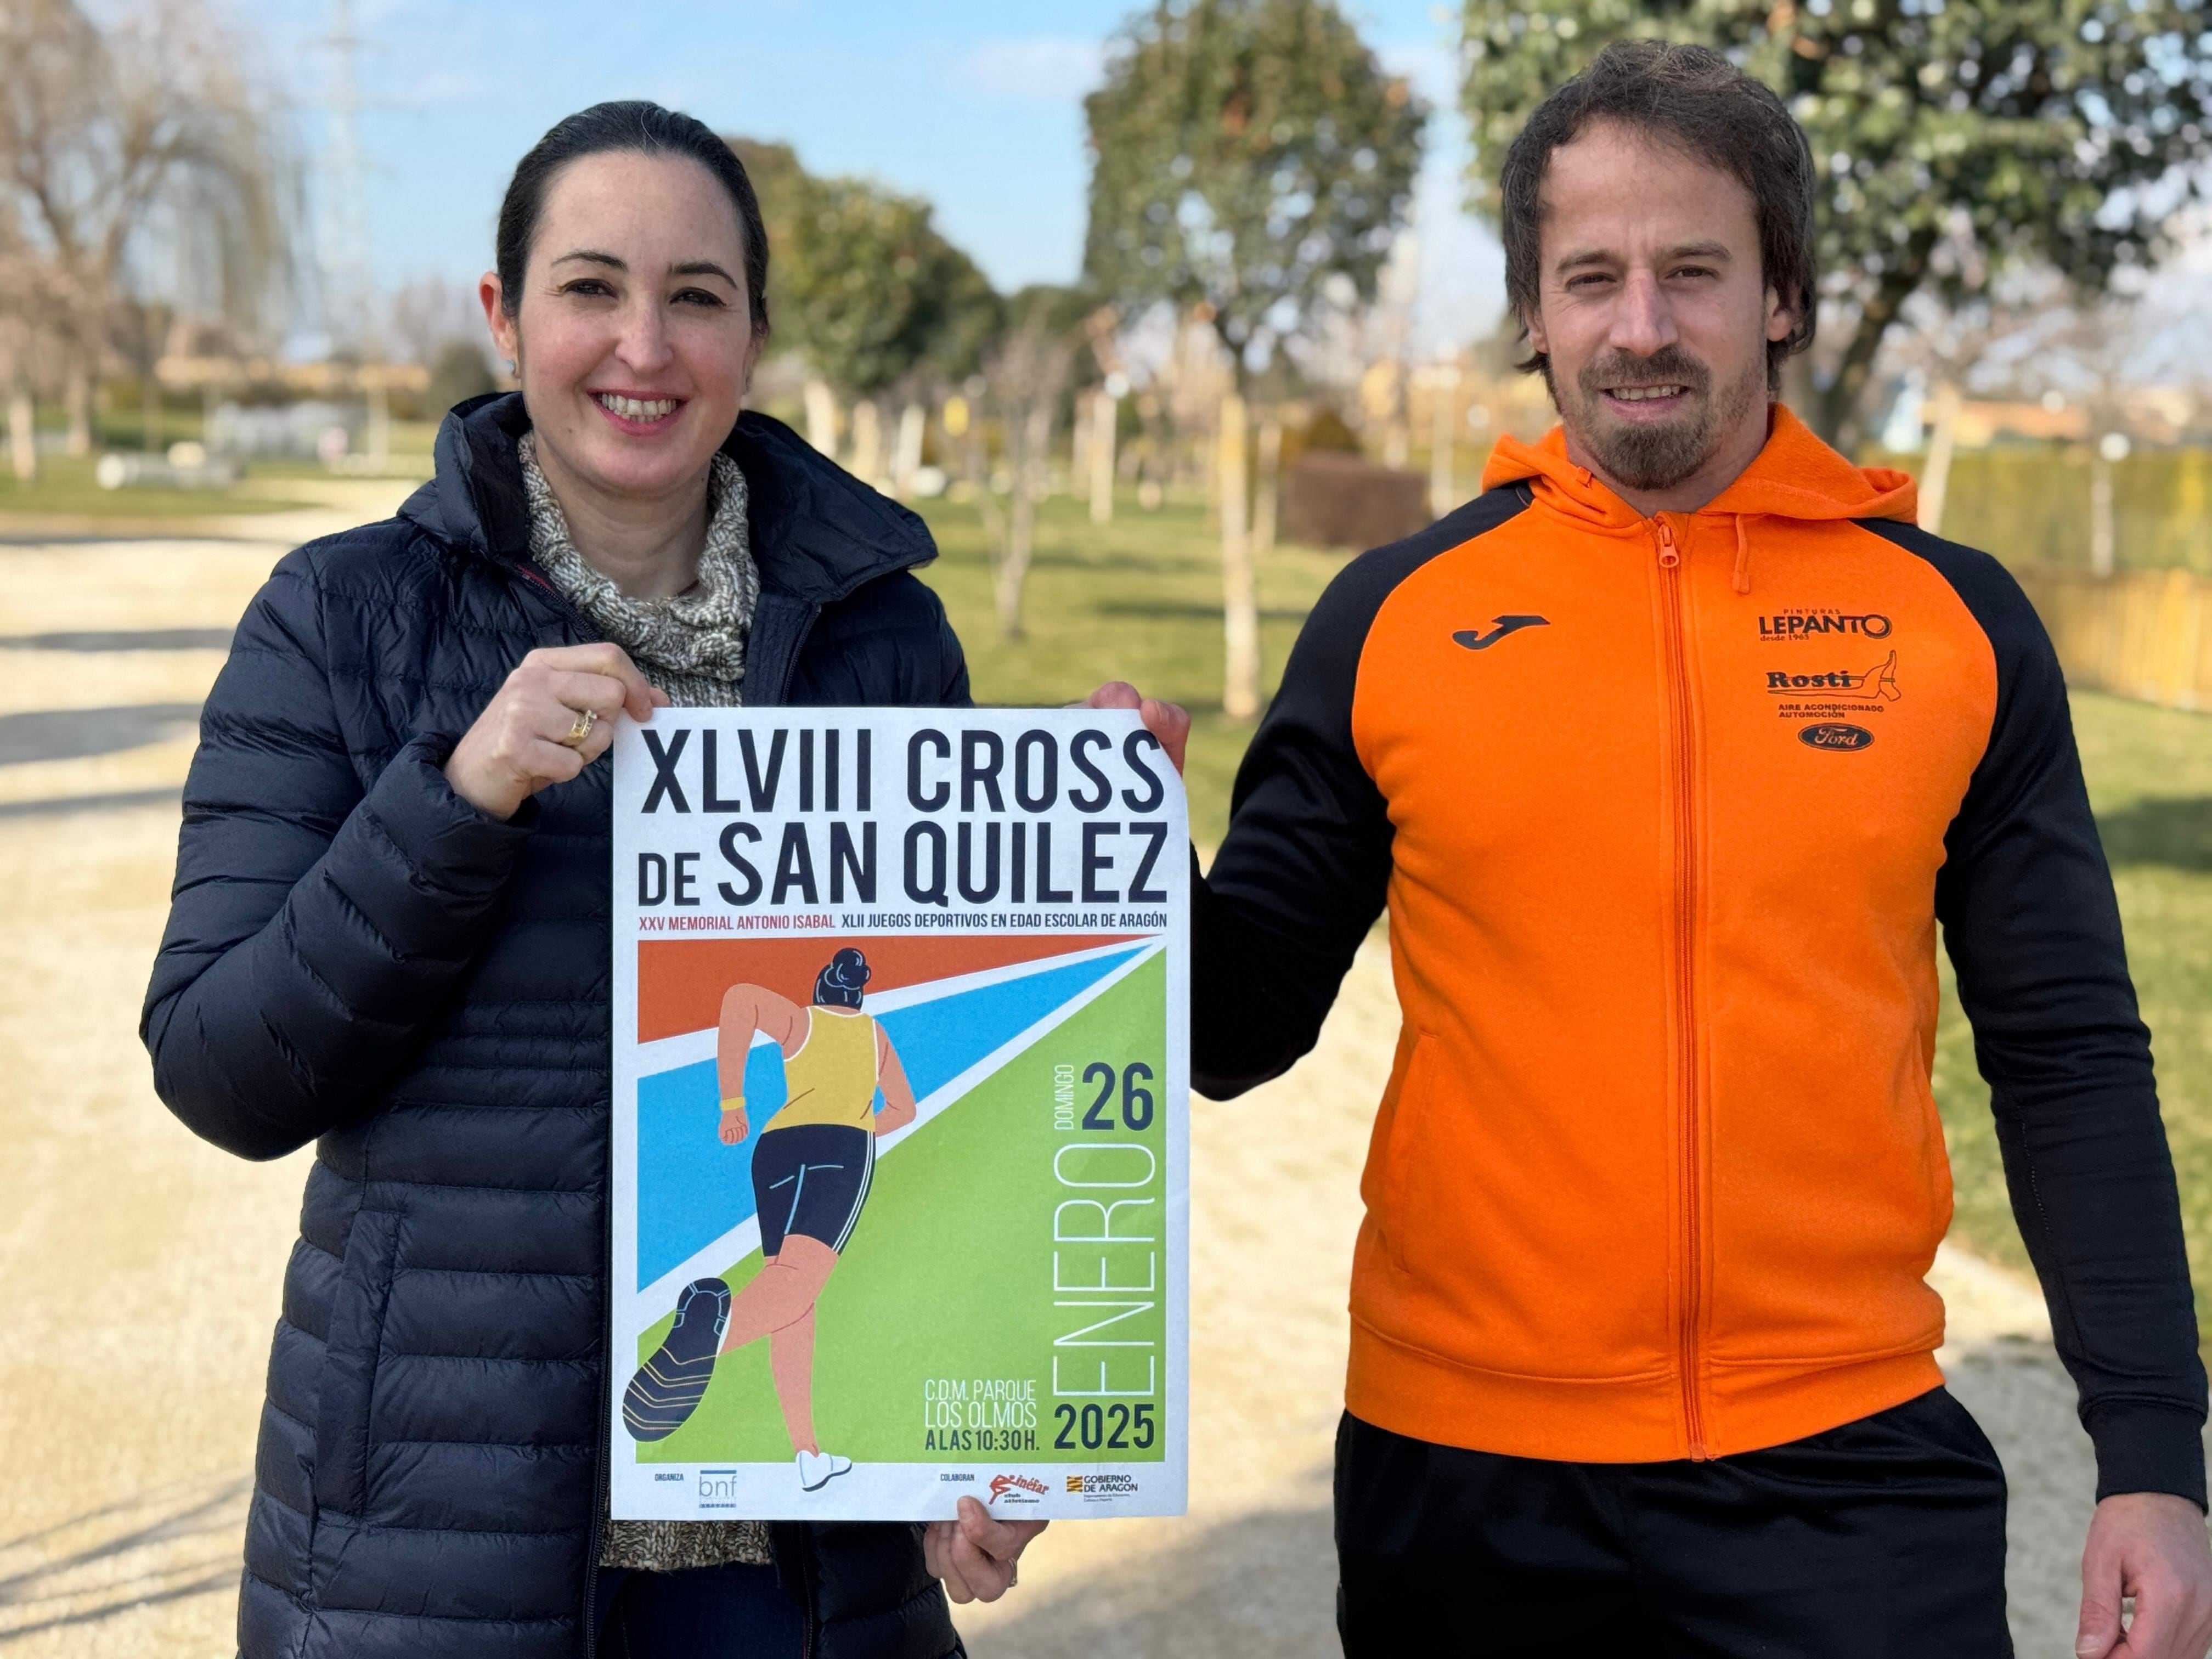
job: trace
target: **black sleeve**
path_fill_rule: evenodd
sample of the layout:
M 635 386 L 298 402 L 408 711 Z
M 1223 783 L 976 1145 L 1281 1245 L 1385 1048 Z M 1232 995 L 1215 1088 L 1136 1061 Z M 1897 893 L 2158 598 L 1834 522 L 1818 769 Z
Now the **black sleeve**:
M 188 775 L 173 900 L 141 1021 L 159 1095 L 188 1127 L 246 1158 L 276 1157 L 370 1110 L 471 964 L 537 809 L 529 803 L 508 823 L 490 818 L 454 793 L 441 773 L 452 738 L 422 737 L 402 748 L 364 792 L 338 724 L 324 657 L 319 599 L 305 551 L 287 558 L 242 618 L 228 661 L 203 712 L 201 744 Z
M 2082 780 L 2061 668 L 2044 629 L 2014 580 L 1989 556 L 1898 526 L 1871 526 L 1936 565 L 1981 624 L 1996 653 L 1999 696 L 1988 745 L 1948 836 L 1936 902 L 1992 1103 L 2013 1209 L 2050 1306 L 2057 1349 L 2080 1390 L 2080 1415 L 2097 1449 L 2098 1497 L 2136 1491 L 2171 1492 L 2204 1506 L 2206 1391 L 2175 1177 L 2158 1105 L 2148 1032 L 2138 1017 L 2115 896 Z
M 1194 1086 L 1213 1098 L 1228 1098 L 1281 1073 L 1310 1048 L 1361 941 L 1385 904 L 1394 834 L 1385 802 L 1353 749 L 1352 702 L 1369 629 L 1391 591 L 1427 561 L 1502 524 L 1528 505 L 1524 486 L 1491 490 L 1412 538 L 1363 554 L 1336 576 L 1305 622 L 1276 695 L 1240 766 L 1234 788 L 1231 826 L 1206 878 L 1194 884 L 1192 1068 Z

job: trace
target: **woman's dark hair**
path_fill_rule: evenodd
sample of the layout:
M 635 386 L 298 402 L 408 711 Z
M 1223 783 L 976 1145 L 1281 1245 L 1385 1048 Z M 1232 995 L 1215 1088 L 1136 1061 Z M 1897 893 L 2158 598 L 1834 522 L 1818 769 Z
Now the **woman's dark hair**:
M 744 245 L 744 269 L 751 325 L 757 333 L 769 331 L 766 286 L 769 251 L 757 194 L 744 166 L 726 142 L 694 118 L 642 100 L 601 102 L 562 119 L 548 131 L 519 163 L 501 203 L 496 229 L 495 264 L 502 286 L 502 306 L 511 318 L 518 312 L 526 264 L 548 191 L 555 176 L 569 163 L 591 155 L 623 152 L 687 157 L 704 167 L 726 188 L 738 216 Z
M 840 948 L 817 975 L 814 999 L 816 1005 L 857 1009 L 861 1006 L 864 988 L 872 975 L 862 951 L 852 947 Z
M 1797 319 L 1787 338 L 1766 343 L 1770 387 L 1778 386 L 1782 361 L 1812 343 L 1817 313 L 1817 263 L 1814 234 L 1814 167 L 1807 136 L 1774 92 L 1708 48 L 1638 39 L 1607 45 L 1586 70 L 1546 97 L 1511 144 L 1500 173 L 1501 224 L 1509 301 L 1523 330 L 1540 306 L 1541 196 L 1553 153 L 1600 120 L 1626 124 L 1739 179 L 1753 198 L 1759 238 L 1762 276 Z M 1521 368 L 1549 374 L 1547 354 L 1533 353 Z

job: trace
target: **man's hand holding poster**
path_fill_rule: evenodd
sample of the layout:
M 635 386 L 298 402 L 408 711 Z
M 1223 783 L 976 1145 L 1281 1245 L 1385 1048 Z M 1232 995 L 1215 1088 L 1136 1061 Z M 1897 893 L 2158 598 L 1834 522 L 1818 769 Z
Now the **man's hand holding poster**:
M 1112 711 L 670 709 L 623 729 L 614 750 L 614 1349 L 635 1368 L 611 1378 L 612 1514 L 634 1519 L 943 1519 L 968 1495 L 1009 1518 L 1182 1513 L 1185 1500 L 1188 836 L 1180 779 L 1135 714 Z

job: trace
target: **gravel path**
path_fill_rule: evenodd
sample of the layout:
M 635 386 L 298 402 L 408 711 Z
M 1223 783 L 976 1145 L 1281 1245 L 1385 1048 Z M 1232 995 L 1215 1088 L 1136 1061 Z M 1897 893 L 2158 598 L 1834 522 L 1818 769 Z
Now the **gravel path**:
M 244 1504 L 263 1370 L 306 1157 L 262 1166 L 237 1162 L 193 1140 L 154 1101 L 135 1032 L 138 1000 L 162 919 L 177 829 L 173 803 L 191 740 L 169 738 L 134 749 L 0 765 L 0 805 L 40 807 L 0 816 L 0 866 L 15 872 L 0 910 L 0 970 L 18 994 L 0 1000 L 1 1257 L 7 1264 L 9 1338 L 0 1360 L 0 1650 L 10 1659 L 228 1654 Z M 977 1659 L 1117 1655 L 1288 1658 L 1334 1654 L 1327 1462 L 1344 1366 L 1344 1289 L 1358 1210 L 1356 1180 L 1396 1023 L 1385 957 L 1372 945 L 1360 957 L 1320 1048 L 1285 1079 L 1228 1106 L 1200 1103 L 1194 1121 L 1193 1512 L 1187 1520 L 1063 1524 L 1035 1547 L 1014 1596 L 962 1617 Z M 1 660 L 29 677 L 24 711 L 197 702 L 221 661 L 212 647 L 280 550 L 265 544 L 175 543 L 0 549 Z M 2069 1652 L 2078 1548 L 2093 1471 L 2033 1291 L 1984 1264 L 1946 1252 L 1934 1277 L 1954 1310 L 1947 1370 L 2004 1455 L 2014 1484 L 2011 1591 L 2022 1656 Z M 25 635 L 196 630 L 105 653 Z M 56 811 L 57 799 L 153 802 Z

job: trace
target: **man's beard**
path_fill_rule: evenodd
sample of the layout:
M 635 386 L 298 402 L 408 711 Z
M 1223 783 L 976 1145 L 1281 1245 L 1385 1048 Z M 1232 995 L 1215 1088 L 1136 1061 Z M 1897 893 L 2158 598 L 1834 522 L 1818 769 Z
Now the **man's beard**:
M 1711 458 L 1721 434 L 1732 428 L 1765 392 L 1765 363 L 1754 361 L 1740 378 L 1713 396 L 1710 369 L 1677 347 L 1668 346 L 1646 358 L 1613 352 L 1592 362 L 1577 375 L 1572 404 L 1559 399 L 1559 384 L 1547 373 L 1565 425 L 1608 477 L 1633 490 L 1648 491 L 1668 489 L 1692 477 Z M 1665 422 L 1624 422 L 1610 417 L 1603 392 L 1609 386 L 1673 384 L 1685 386 L 1692 407 L 1681 416 Z

